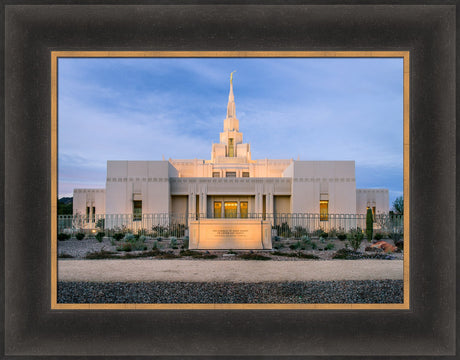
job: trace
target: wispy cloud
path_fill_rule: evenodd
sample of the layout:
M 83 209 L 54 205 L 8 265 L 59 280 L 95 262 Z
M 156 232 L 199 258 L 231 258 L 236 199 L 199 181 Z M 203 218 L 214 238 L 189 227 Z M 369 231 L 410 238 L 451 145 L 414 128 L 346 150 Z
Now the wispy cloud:
M 368 187 L 386 185 L 394 195 L 402 189 L 402 60 L 393 59 L 228 59 L 61 59 L 59 65 L 59 187 L 82 184 L 81 173 L 92 184 L 105 184 L 105 168 L 107 159 L 154 160 L 164 158 L 210 158 L 211 144 L 218 141 L 226 111 L 229 73 L 237 69 L 234 79 L 237 114 L 245 142 L 251 143 L 252 158 L 298 158 L 305 160 L 356 160 L 357 173 Z M 382 175 L 391 173 L 391 178 Z

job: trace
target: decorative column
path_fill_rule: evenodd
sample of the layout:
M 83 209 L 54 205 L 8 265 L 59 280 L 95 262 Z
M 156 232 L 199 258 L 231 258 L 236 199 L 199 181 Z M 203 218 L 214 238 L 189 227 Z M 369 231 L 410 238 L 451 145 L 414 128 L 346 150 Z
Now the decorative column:
M 207 184 L 202 184 L 201 187 L 200 195 L 199 199 L 200 203 L 200 213 L 204 215 L 202 216 L 205 218 L 207 218 Z
M 196 209 L 196 185 L 194 184 L 190 184 L 189 187 L 189 195 L 188 193 L 189 204 L 188 209 L 189 207 L 189 218 L 191 219 L 195 219 Z

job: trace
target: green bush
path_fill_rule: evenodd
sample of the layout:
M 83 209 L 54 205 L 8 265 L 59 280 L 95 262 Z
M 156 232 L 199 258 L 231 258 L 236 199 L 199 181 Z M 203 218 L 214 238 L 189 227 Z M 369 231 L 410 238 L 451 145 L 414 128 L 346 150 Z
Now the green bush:
M 334 244 L 332 243 L 328 243 L 325 248 L 325 250 L 330 250 L 334 249 Z
M 70 235 L 65 233 L 59 233 L 57 236 L 57 240 L 62 241 L 64 241 L 70 239 Z
M 374 239 L 378 241 L 382 239 L 383 238 L 383 234 L 381 233 L 375 233 L 374 235 Z
M 170 247 L 174 249 L 175 247 L 177 250 L 177 239 L 175 237 L 171 237 L 170 240 Z
M 124 236 L 124 241 L 127 242 L 134 243 L 136 240 L 136 236 L 130 233 L 129 233 Z
M 117 241 L 119 241 L 124 238 L 125 234 L 124 233 L 120 233 L 121 232 L 117 233 L 114 233 L 112 237 L 114 239 Z
M 370 242 L 372 240 L 373 230 L 373 214 L 371 208 L 367 209 L 366 220 L 366 232 L 367 240 Z
M 96 237 L 96 239 L 100 242 L 102 242 L 104 235 L 105 237 L 105 232 L 98 232 L 95 237 Z
M 348 242 L 351 247 L 356 251 L 358 250 L 363 240 L 364 236 L 364 235 L 359 227 L 355 229 L 351 229 L 347 235 Z
M 96 228 L 98 228 L 102 230 L 103 228 L 104 230 L 105 224 L 105 219 L 101 218 L 102 219 L 98 219 L 96 223 Z
M 128 252 L 132 251 L 132 244 L 128 242 L 124 243 L 120 245 L 115 249 L 118 251 L 123 251 Z
M 338 239 L 342 241 L 343 241 L 348 238 L 347 237 L 346 233 L 341 232 L 343 233 L 338 233 L 337 236 Z
M 75 235 L 75 236 L 77 240 L 82 240 L 85 236 L 85 234 L 80 232 Z
M 323 233 L 322 231 L 319 235 L 319 237 L 324 239 L 328 238 L 328 233 L 323 231 Z
M 188 249 L 189 247 L 189 240 L 188 236 L 183 239 L 183 243 L 182 248 L 184 249 Z
M 158 243 L 158 242 L 156 239 L 153 243 L 152 248 L 152 250 L 155 250 L 159 248 Z

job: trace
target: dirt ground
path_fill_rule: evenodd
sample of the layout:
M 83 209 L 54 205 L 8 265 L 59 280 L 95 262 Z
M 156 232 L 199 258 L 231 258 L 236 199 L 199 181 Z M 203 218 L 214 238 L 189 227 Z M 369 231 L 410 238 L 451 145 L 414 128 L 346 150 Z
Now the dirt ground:
M 379 280 L 388 279 L 399 280 L 403 279 L 403 260 L 342 260 L 320 261 L 234 261 L 198 260 L 163 260 L 153 259 L 146 260 L 137 259 L 133 260 L 58 260 L 58 281 L 124 282 L 153 281 L 220 282 L 313 281 L 344 280 Z

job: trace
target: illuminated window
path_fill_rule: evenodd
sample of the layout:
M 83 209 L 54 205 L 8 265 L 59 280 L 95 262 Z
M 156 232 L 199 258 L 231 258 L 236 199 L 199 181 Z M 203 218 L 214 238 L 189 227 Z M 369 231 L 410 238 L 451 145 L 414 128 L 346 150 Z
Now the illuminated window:
M 321 200 L 320 203 L 320 221 L 328 221 L 328 200 Z
M 242 172 L 242 177 L 249 177 L 249 172 Z
M 233 138 L 229 138 L 228 145 L 228 157 L 234 157 L 234 149 Z
M 220 176 L 220 172 L 213 172 L 212 175 L 212 177 L 217 178 L 221 177 Z
M 224 212 L 225 218 L 236 218 L 237 216 L 237 203 L 236 201 L 234 202 L 225 202 L 224 205 Z
M 236 177 L 236 172 L 226 172 L 226 177 Z
M 222 212 L 222 203 L 220 202 L 214 202 L 214 218 L 221 218 Z
M 133 200 L 133 221 L 138 221 L 142 220 L 142 200 Z
M 248 203 L 247 201 L 243 201 L 241 202 L 240 203 L 240 217 L 243 218 L 248 218 Z

